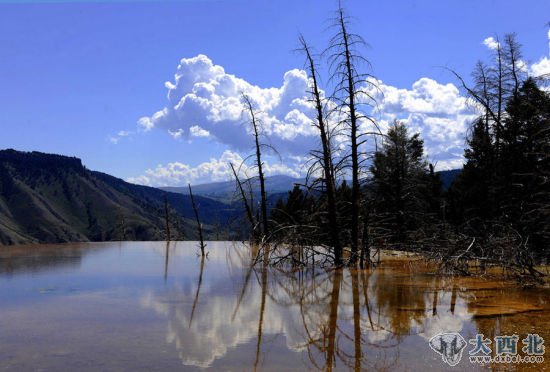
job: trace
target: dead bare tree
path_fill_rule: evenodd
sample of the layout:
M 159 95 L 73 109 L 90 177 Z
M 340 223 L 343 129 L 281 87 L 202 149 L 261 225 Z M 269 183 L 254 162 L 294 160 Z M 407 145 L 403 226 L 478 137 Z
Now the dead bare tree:
M 248 202 L 246 194 L 244 190 L 243 185 L 241 181 L 238 176 L 233 164 L 230 162 L 229 164 L 234 175 L 237 186 L 238 187 L 246 214 L 247 219 L 250 225 L 250 230 L 253 237 L 255 236 L 256 223 L 250 206 Z
M 326 51 L 329 55 L 329 59 L 331 70 L 331 79 L 335 81 L 336 86 L 333 98 L 338 104 L 338 111 L 343 117 L 341 123 L 347 127 L 351 154 L 347 157 L 351 162 L 352 189 L 351 212 L 351 253 L 349 264 L 356 264 L 358 257 L 358 252 L 360 245 L 360 213 L 362 198 L 360 182 L 361 147 L 367 140 L 363 137 L 369 133 L 362 133 L 359 127 L 361 119 L 376 125 L 374 120 L 360 111 L 360 106 L 368 102 L 372 102 L 373 98 L 363 86 L 374 85 L 368 79 L 370 75 L 359 71 L 362 65 L 370 66 L 370 62 L 359 53 L 359 47 L 367 45 L 362 37 L 349 31 L 350 19 L 340 5 L 334 22 L 335 34 L 330 41 L 329 47 Z M 370 264 L 370 256 L 366 255 L 367 263 Z
M 316 108 L 316 121 L 312 124 L 318 129 L 322 147 L 322 151 L 313 151 L 311 155 L 318 160 L 316 163 L 320 163 L 323 171 L 323 179 L 326 189 L 328 205 L 328 217 L 331 240 L 331 244 L 334 250 L 334 263 L 339 266 L 342 264 L 342 248 L 339 235 L 339 228 L 337 212 L 335 179 L 333 159 L 331 151 L 330 134 L 330 129 L 324 113 L 324 105 L 319 88 L 315 62 L 308 46 L 303 36 L 300 36 L 300 41 L 303 51 L 306 56 L 306 62 L 311 81 L 311 89 L 310 93 Z
M 120 241 L 124 241 L 127 239 L 126 222 L 124 217 L 124 213 L 120 207 L 119 209 L 119 220 L 118 229 L 116 229 L 120 231 Z
M 245 109 L 250 117 L 250 123 L 252 126 L 255 142 L 256 158 L 256 165 L 258 169 L 258 174 L 260 185 L 261 211 L 262 230 L 264 237 L 268 238 L 269 232 L 267 210 L 267 200 L 265 186 L 265 181 L 261 156 L 260 129 L 260 124 L 256 115 L 254 107 L 249 96 L 245 94 L 242 94 L 242 98 L 245 106 Z
M 504 56 L 506 63 L 504 67 L 506 76 L 511 80 L 511 87 L 510 92 L 513 97 L 517 97 L 521 84 L 524 79 L 521 66 L 522 60 L 521 47 L 520 43 L 516 39 L 516 34 L 506 34 L 504 40 Z
M 491 132 L 494 136 L 495 156 L 499 155 L 501 147 L 503 126 L 506 118 L 506 106 L 510 99 L 518 95 L 519 88 L 528 76 L 521 68 L 522 59 L 521 46 L 517 41 L 515 34 L 505 34 L 503 45 L 499 38 L 495 36 L 491 56 L 492 62 L 488 64 L 478 61 L 472 75 L 474 84 L 470 87 L 464 79 L 455 70 L 449 70 L 458 80 L 463 89 L 475 104 L 482 107 L 483 112 L 480 116 L 484 121 L 487 136 Z
M 200 221 L 197 205 L 195 203 L 194 197 L 192 191 L 191 185 L 189 184 L 188 184 L 190 196 L 197 224 L 201 252 L 201 256 L 205 258 L 205 250 L 206 244 L 204 243 L 202 225 Z
M 170 228 L 169 219 L 169 209 L 167 197 L 168 196 L 164 195 L 164 204 L 165 220 L 165 224 L 166 240 L 169 241 L 171 240 Z

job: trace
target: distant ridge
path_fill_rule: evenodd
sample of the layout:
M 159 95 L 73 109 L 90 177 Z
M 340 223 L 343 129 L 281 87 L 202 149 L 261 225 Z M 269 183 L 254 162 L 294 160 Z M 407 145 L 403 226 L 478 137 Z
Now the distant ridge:
M 11 149 L 0 151 L 0 244 L 48 243 L 78 241 L 130 240 L 165 240 L 163 199 L 166 194 L 171 208 L 172 238 L 195 239 L 195 233 L 190 198 L 185 195 L 168 192 L 150 187 L 135 185 L 105 174 L 86 169 L 79 158 L 36 152 L 22 152 Z M 226 226 L 240 211 L 218 201 L 198 196 L 196 201 L 200 206 L 201 218 L 209 238 L 219 234 L 212 225 Z
M 453 169 L 451 170 L 440 171 L 436 173 L 439 175 L 442 185 L 443 190 L 447 190 L 451 185 L 453 183 L 457 176 L 461 174 L 462 170 L 460 169 Z
M 232 201 L 237 194 L 235 181 L 231 180 L 232 181 L 225 181 L 193 185 L 193 193 L 199 195 L 228 203 Z M 305 179 L 295 178 L 284 175 L 274 175 L 265 178 L 266 185 L 266 189 L 270 195 L 285 193 L 291 190 L 295 184 L 305 184 Z M 189 191 L 186 185 L 185 187 L 161 187 L 162 190 L 187 195 Z M 255 194 L 259 194 L 259 190 L 255 190 Z
M 74 241 L 142 240 L 165 240 L 163 201 L 166 196 L 169 203 L 172 239 L 195 239 L 196 232 L 188 189 L 181 187 L 167 187 L 162 189 L 132 184 L 106 174 L 86 169 L 79 158 L 38 152 L 23 152 L 10 149 L 0 151 L 0 245 L 13 244 L 69 242 Z M 243 215 L 241 202 L 235 199 L 236 189 L 233 181 L 197 185 L 193 187 L 207 239 L 240 239 L 243 235 L 243 224 L 239 223 Z M 268 204 L 271 208 L 279 198 L 285 198 L 295 184 L 303 184 L 304 180 L 282 175 L 266 177 Z M 439 171 L 443 189 L 447 189 L 461 170 Z M 254 197 L 258 197 L 256 189 Z
M 226 181 L 216 182 L 193 185 L 193 193 L 199 195 L 227 203 L 231 203 L 238 196 L 235 181 Z M 275 196 L 279 197 L 283 197 L 297 184 L 301 185 L 305 184 L 306 180 L 302 178 L 295 178 L 283 175 L 270 176 L 265 178 L 266 184 L 266 189 L 271 199 Z M 435 172 L 440 176 L 443 190 L 447 190 L 455 179 L 461 173 L 461 169 L 454 169 Z M 170 192 L 188 195 L 189 191 L 187 186 L 179 187 L 160 187 L 160 189 Z M 259 188 L 255 187 L 254 197 L 259 197 Z M 350 184 L 350 180 L 345 181 Z

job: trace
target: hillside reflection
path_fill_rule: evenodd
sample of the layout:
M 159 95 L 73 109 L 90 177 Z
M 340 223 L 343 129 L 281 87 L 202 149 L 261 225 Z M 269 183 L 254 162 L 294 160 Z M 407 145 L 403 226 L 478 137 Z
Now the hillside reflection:
M 425 354 L 428 339 L 440 332 L 463 331 L 467 326 L 473 328 L 472 313 L 468 308 L 468 292 L 451 281 L 421 273 L 427 269 L 422 262 L 409 259 L 391 259 L 377 270 L 302 270 L 291 272 L 282 272 L 263 264 L 250 267 L 255 253 L 243 245 L 238 245 L 228 250 L 213 250 L 206 261 L 196 257 L 197 272 L 191 288 L 177 283 L 160 291 L 149 290 L 141 299 L 141 305 L 152 310 L 168 319 L 167 342 L 176 346 L 182 363 L 187 366 L 208 367 L 234 349 L 246 350 L 242 363 L 252 369 L 261 368 L 279 342 L 290 352 L 303 353 L 303 367 L 327 370 L 338 369 L 390 369 L 402 362 L 403 351 L 414 354 L 416 348 Z M 219 290 L 221 282 L 230 281 L 234 290 Z M 169 250 L 164 258 L 169 259 Z
M 2 247 L 0 250 L 0 275 L 15 275 L 30 272 L 34 273 L 65 268 L 76 268 L 80 266 L 85 255 L 108 247 L 99 244 L 95 245 L 74 243 L 74 244 L 59 245 L 23 246 Z

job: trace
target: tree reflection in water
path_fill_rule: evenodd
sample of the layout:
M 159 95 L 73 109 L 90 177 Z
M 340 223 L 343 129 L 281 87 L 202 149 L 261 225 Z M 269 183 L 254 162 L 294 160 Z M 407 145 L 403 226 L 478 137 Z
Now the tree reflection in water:
M 255 370 L 288 360 L 301 360 L 306 364 L 294 367 L 326 370 L 343 369 L 361 370 L 365 369 L 388 370 L 398 367 L 408 367 L 411 360 L 418 362 L 419 353 L 437 359 L 436 355 L 427 354 L 427 340 L 439 332 L 475 332 L 476 321 L 472 319 L 476 314 L 470 303 L 475 300 L 465 284 L 458 280 L 430 275 L 425 263 L 408 258 L 400 258 L 383 261 L 379 268 L 370 270 L 305 268 L 283 271 L 262 262 L 253 265 L 258 255 L 258 248 L 238 244 L 229 249 L 212 245 L 208 264 L 197 261 L 197 271 L 189 285 L 175 285 L 162 293 L 149 292 L 142 300 L 142 304 L 167 317 L 169 322 L 167 340 L 175 344 L 184 365 L 208 367 L 238 348 L 241 364 Z

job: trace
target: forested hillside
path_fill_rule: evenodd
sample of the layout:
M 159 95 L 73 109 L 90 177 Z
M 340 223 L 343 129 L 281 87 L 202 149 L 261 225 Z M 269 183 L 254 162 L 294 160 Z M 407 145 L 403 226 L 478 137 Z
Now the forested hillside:
M 172 193 L 149 187 L 134 185 L 102 173 L 90 171 L 83 166 L 81 160 L 77 158 L 33 152 L 28 153 L 11 150 L 0 151 L 0 244 L 48 243 L 54 242 L 122 240 L 165 240 L 164 195 L 168 199 L 172 239 L 194 239 L 196 234 L 195 223 L 191 220 L 192 212 L 190 200 L 187 195 Z M 196 196 L 207 236 L 212 238 L 227 233 L 227 229 L 222 231 L 221 226 L 227 226 L 238 213 L 223 203 L 203 197 Z

